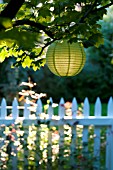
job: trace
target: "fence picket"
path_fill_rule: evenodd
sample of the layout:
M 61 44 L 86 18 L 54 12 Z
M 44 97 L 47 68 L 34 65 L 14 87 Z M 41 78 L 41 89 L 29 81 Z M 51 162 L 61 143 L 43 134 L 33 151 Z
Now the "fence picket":
M 58 128 L 59 132 L 59 137 L 60 135 L 59 142 L 59 159 L 58 170 L 63 170 L 62 159 L 63 161 L 62 157 L 63 159 L 64 151 L 64 126 L 63 125 L 59 125 L 59 130 Z M 60 120 L 63 119 L 64 119 L 65 113 L 64 103 L 64 99 L 62 97 L 59 104 L 59 106 L 58 111 Z
M 3 98 L 1 104 L 1 119 L 5 119 L 7 115 L 7 110 L 6 106 L 7 106 L 5 98 Z
M 107 109 L 107 116 L 109 117 L 113 117 L 113 100 L 111 96 L 108 102 Z
M 110 150 L 111 148 L 110 153 L 111 158 L 110 156 L 110 162 L 113 162 L 113 122 L 111 126 L 111 130 L 110 139 L 111 137 L 110 144 L 111 147 Z M 113 169 L 113 163 L 111 163 L 111 168 L 110 166 L 111 170 Z
M 52 170 L 52 132 L 50 128 L 48 126 L 48 142 L 47 151 L 48 149 L 47 154 L 47 161 L 48 159 L 47 166 L 47 170 Z
M 19 116 L 18 103 L 17 99 L 16 98 L 13 100 L 12 107 L 12 115 L 13 119 L 17 119 Z
M 17 166 L 17 146 L 15 145 L 15 141 L 12 146 L 12 149 L 14 153 L 14 155 L 12 159 L 12 170 L 17 170 L 18 169 Z M 19 116 L 18 103 L 16 97 L 13 101 L 12 106 L 12 115 L 13 119 L 17 119 Z M 14 131 L 13 135 L 15 139 L 16 142 L 18 138 L 16 133 Z
M 64 99 L 62 97 L 59 104 L 58 112 L 60 119 L 64 118 L 65 114 Z
M 5 125 L 3 121 L 6 117 L 7 115 L 6 102 L 5 98 L 3 98 L 1 104 L 1 111 L 0 118 L 2 121 L 0 127 L 0 148 L 3 148 L 5 144 L 5 140 L 6 136 L 4 132 L 5 132 Z M 0 157 L 2 161 L 3 155 L 1 151 L 0 150 Z M 1 160 L 0 162 L 1 164 Z
M 41 151 L 40 147 L 41 141 L 40 136 L 41 132 L 40 134 L 41 130 L 41 128 L 39 124 L 36 126 L 36 136 L 35 143 L 36 147 L 35 158 L 35 162 L 36 166 L 35 164 L 37 170 L 42 170 L 41 167 L 40 163 L 42 155 L 41 156 L 40 149 Z
M 110 126 L 107 128 L 106 137 L 106 167 L 107 169 L 112 169 L 113 167 L 111 168 L 111 163 L 109 162 L 113 161 L 113 160 L 110 160 L 113 158 L 111 154 L 112 151 L 113 152 L 112 150 L 111 152 L 112 143 L 111 144 L 112 138 L 112 130 Z M 111 96 L 108 102 L 107 112 L 107 116 L 112 118 L 113 116 L 113 100 Z
M 24 140 L 24 167 L 22 167 L 26 170 L 28 170 L 28 166 L 29 164 L 28 160 L 29 154 L 29 150 L 27 146 L 28 146 L 28 142 L 29 130 L 29 126 L 25 126 L 24 129 L 24 136 L 23 134 Z M 26 118 L 26 117 L 25 116 L 25 118 Z
M 76 166 L 76 124 L 72 124 L 74 125 L 71 127 L 71 135 L 72 133 L 71 137 L 70 152 L 70 164 L 71 168 L 75 168 Z M 75 119 L 77 114 L 77 111 L 78 107 L 76 98 L 73 98 L 72 103 L 72 119 Z
M 100 169 L 100 134 L 101 130 L 99 126 L 95 126 L 94 131 L 94 136 L 95 134 L 94 141 L 94 157 L 95 159 L 94 164 L 94 168 L 96 168 L 98 170 Z M 94 114 L 96 118 L 100 118 L 101 117 L 102 109 L 100 98 L 98 97 L 96 101 L 95 106 Z
M 40 98 L 37 100 L 37 107 L 36 112 L 36 116 L 39 117 L 39 116 L 42 112 L 42 107 L 43 109 L 42 104 L 42 102 Z
M 24 167 L 22 167 L 26 170 L 28 170 L 28 166 L 29 164 L 28 160 L 29 150 L 27 146 L 28 145 L 28 141 L 27 141 L 29 134 L 29 126 L 25 126 L 27 127 L 24 127 Z M 24 105 L 24 117 L 25 119 L 29 119 L 30 117 L 30 110 L 29 109 L 30 105 L 31 104 L 27 103 L 27 100 L 26 103 Z
M 88 132 L 89 134 L 88 130 L 88 126 L 84 126 L 83 129 L 83 133 L 82 131 L 83 135 L 82 139 L 83 147 L 83 154 L 85 158 L 86 159 L 87 159 L 88 149 Z M 84 102 L 83 111 L 84 118 L 87 118 L 90 114 L 90 107 L 89 103 L 88 98 L 85 98 Z
M 83 113 L 84 117 L 85 118 L 89 117 L 90 114 L 89 109 L 90 111 L 89 106 L 89 102 L 87 96 L 84 101 L 83 109 Z
M 29 119 L 30 114 L 30 110 L 29 109 L 30 105 L 26 102 L 24 105 L 24 117 L 25 119 Z
M 78 106 L 76 98 L 73 98 L 72 103 L 72 118 L 76 118 Z
M 18 159 L 17 158 L 17 145 L 15 144 L 17 141 L 18 140 L 17 133 L 13 133 L 13 135 L 15 139 L 15 141 L 12 146 L 13 155 L 12 162 L 12 170 L 18 170 L 17 163 Z
M 52 106 L 53 102 L 52 98 L 50 98 L 50 102 L 47 113 L 48 114 L 48 118 L 51 119 L 53 115 L 53 107 Z
M 99 117 L 101 117 L 102 108 L 100 98 L 98 97 L 95 104 L 95 113 L 94 114 L 96 118 Z
M 48 143 L 47 150 L 48 148 L 47 157 L 48 162 L 47 165 L 47 170 L 52 170 L 52 132 L 49 125 L 48 126 Z M 48 113 L 48 118 L 51 119 L 52 119 L 53 113 L 53 106 L 52 108 L 53 101 L 51 97 L 50 100 L 50 101 L 47 113 Z

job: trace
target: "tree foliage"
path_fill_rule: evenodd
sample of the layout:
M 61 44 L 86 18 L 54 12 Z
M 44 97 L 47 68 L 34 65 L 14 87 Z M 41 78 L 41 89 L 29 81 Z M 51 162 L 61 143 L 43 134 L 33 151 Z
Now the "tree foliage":
M 76 97 L 78 101 L 83 101 L 87 96 L 90 102 L 95 102 L 97 97 L 99 96 L 103 102 L 108 102 L 109 98 L 113 95 L 113 47 L 113 6 L 109 8 L 108 13 L 104 18 L 103 21 L 99 22 L 100 25 L 101 23 L 101 28 L 104 39 L 104 44 L 99 47 L 100 48 L 92 47 L 88 48 L 86 52 L 87 56 L 87 61 L 85 66 L 82 72 L 76 76 L 72 77 L 61 78 L 54 75 L 48 71 L 47 67 L 42 68 L 41 70 L 36 72 L 37 74 L 38 75 L 32 74 L 31 75 L 37 83 L 40 88 L 40 90 L 45 92 L 49 95 L 47 96 L 52 96 L 54 100 L 59 101 L 61 96 L 65 98 L 65 100 L 67 100 L 71 101 L 73 97 Z M 45 77 L 49 77 L 46 80 Z
M 103 34 L 101 32 L 101 25 L 97 22 L 103 19 L 103 15 L 108 11 L 105 9 L 113 4 L 113 0 L 91 0 L 93 1 L 85 0 L 72 0 L 74 1 L 66 0 L 18 0 L 4 0 L 4 4 L 0 4 L 0 11 L 1 9 L 0 18 L 0 62 L 4 61 L 6 57 L 15 57 L 16 65 L 21 65 L 24 67 L 31 67 L 35 70 L 41 66 L 45 65 L 45 57 L 46 47 L 56 40 L 65 39 L 72 43 L 73 42 L 81 41 L 84 45 L 84 47 L 94 46 L 97 47 L 104 42 Z

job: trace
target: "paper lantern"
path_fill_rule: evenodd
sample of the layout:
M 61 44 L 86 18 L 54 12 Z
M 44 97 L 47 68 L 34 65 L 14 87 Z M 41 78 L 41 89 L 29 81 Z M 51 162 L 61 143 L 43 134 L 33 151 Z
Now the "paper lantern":
M 69 43 L 66 41 L 57 41 L 53 43 L 48 47 L 48 49 L 46 55 L 46 62 L 51 72 L 58 76 L 73 76 L 78 74 L 83 68 L 85 64 L 86 58 L 86 56 L 83 45 L 80 43 L 79 42 L 75 43 Z

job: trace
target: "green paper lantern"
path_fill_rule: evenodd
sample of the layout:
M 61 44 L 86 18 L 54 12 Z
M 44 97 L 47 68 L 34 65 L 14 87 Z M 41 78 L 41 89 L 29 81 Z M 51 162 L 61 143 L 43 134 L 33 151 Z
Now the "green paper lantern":
M 85 64 L 86 58 L 86 56 L 83 45 L 80 43 L 79 42 L 75 43 L 69 43 L 66 41 L 55 41 L 55 42 L 51 44 L 48 48 L 46 55 L 46 61 L 47 65 L 51 72 L 58 76 L 73 76 L 78 74 L 83 68 Z

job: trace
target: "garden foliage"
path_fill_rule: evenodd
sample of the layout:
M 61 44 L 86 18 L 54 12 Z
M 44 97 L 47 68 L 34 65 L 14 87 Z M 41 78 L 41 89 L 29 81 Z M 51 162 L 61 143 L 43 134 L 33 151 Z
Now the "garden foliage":
M 99 158 L 93 156 L 93 152 L 94 132 L 94 127 L 92 126 L 89 127 L 89 139 L 88 143 L 82 143 L 82 134 L 83 126 L 75 126 L 76 130 L 76 139 L 73 133 L 72 135 L 71 132 L 72 130 L 70 126 L 66 125 L 64 127 L 64 136 L 59 135 L 58 127 L 54 127 L 55 126 L 50 127 L 49 124 L 40 124 L 40 123 L 36 125 L 32 124 L 28 126 L 21 124 L 23 123 L 18 121 L 13 124 L 7 127 L 3 126 L 0 127 L 0 141 L 1 145 L 0 152 L 0 169 L 5 170 L 9 170 L 15 168 L 14 166 L 18 167 L 18 170 L 24 170 L 22 169 L 28 170 L 32 169 L 33 170 L 38 170 L 36 169 L 44 170 L 48 169 L 49 170 L 55 169 L 56 170 L 60 169 L 67 170 L 71 170 L 75 169 L 77 170 L 81 170 L 85 168 L 88 170 L 96 169 L 96 166 L 98 166 L 98 161 L 100 161 L 99 170 L 105 170 L 105 143 L 106 137 L 105 133 L 107 128 L 102 128 L 101 133 L 101 153 Z M 75 151 L 70 147 L 73 140 L 74 137 L 75 143 Z M 60 139 L 60 144 L 59 142 Z M 63 146 L 62 144 L 63 141 Z

